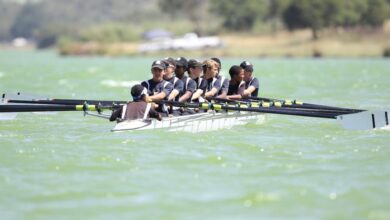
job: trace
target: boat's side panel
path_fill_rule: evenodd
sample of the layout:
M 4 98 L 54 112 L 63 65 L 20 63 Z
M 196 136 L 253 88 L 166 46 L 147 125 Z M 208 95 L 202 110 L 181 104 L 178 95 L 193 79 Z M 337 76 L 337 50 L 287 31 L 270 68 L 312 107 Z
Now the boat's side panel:
M 242 113 L 238 112 L 220 113 L 216 113 L 202 113 L 191 115 L 182 116 L 174 117 L 165 117 L 162 121 L 158 121 L 153 119 L 146 122 L 139 120 L 125 121 L 117 124 L 111 131 L 139 130 L 156 129 L 165 129 L 171 131 L 181 131 L 194 133 L 218 130 L 221 129 L 228 129 L 234 126 L 246 124 L 252 122 L 257 122 L 259 119 L 264 117 L 264 115 L 259 113 Z

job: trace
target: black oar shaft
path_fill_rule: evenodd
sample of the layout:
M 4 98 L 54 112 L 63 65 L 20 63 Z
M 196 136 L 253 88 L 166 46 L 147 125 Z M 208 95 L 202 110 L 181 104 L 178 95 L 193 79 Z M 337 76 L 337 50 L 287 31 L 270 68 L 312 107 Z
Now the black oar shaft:
M 315 104 L 306 103 L 302 103 L 296 104 L 298 103 L 294 101 L 292 102 L 286 102 L 285 100 L 281 100 L 269 98 L 255 97 L 248 97 L 249 100 L 263 101 L 266 102 L 279 102 L 283 103 L 282 107 L 295 108 L 300 108 L 313 109 L 332 110 L 348 113 L 355 113 L 365 111 L 367 110 L 357 109 L 345 108 L 330 106 Z
M 73 105 L 74 106 L 70 105 L 18 105 L 6 104 L 4 105 L 0 105 L 0 112 L 26 112 L 55 111 L 78 111 L 77 106 Z
M 297 109 L 291 109 L 271 107 L 267 108 L 262 107 L 254 108 L 242 105 L 240 107 L 221 104 L 205 103 L 185 103 L 170 101 L 161 101 L 158 103 L 166 104 L 178 107 L 196 108 L 218 110 L 227 110 L 247 112 L 269 113 L 276 114 L 290 115 L 301 116 L 313 117 L 324 118 L 336 119 L 339 114 L 318 112 L 304 111 Z
M 121 107 L 121 105 L 112 105 L 108 106 L 98 105 L 89 105 L 85 104 L 81 105 L 68 105 L 46 104 L 3 104 L 1 105 L 0 106 L 0 112 L 33 112 L 54 111 L 97 111 L 99 112 L 104 109 L 113 109 Z
M 40 104 L 48 104 L 67 105 L 82 105 L 86 103 L 90 105 L 101 105 L 106 106 L 118 104 L 124 104 L 127 102 L 123 101 L 115 101 L 97 100 L 93 100 L 73 99 L 62 99 L 34 100 L 17 100 L 11 99 L 6 101 L 9 103 L 21 103 Z
M 362 111 L 363 110 L 348 109 L 328 106 L 324 106 L 311 104 L 302 103 L 304 104 L 285 104 L 281 102 L 265 102 L 261 101 L 259 102 L 248 100 L 232 100 L 220 98 L 210 98 L 210 100 L 213 100 L 218 102 L 234 104 L 239 105 L 244 104 L 254 108 L 263 107 L 272 107 L 274 106 L 278 108 L 291 109 L 298 109 L 301 111 L 319 112 L 337 114 L 346 114 L 358 112 Z

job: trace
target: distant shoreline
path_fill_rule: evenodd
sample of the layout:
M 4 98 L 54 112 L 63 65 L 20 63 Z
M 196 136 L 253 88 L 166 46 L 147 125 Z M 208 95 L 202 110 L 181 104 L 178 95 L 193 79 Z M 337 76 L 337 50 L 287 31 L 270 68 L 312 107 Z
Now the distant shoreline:
M 390 28 L 381 30 L 361 30 L 355 31 L 331 30 L 323 31 L 319 40 L 315 41 L 311 40 L 311 34 L 310 30 L 305 30 L 292 32 L 282 31 L 272 34 L 228 34 L 219 36 L 226 46 L 222 48 L 212 48 L 190 51 L 191 50 L 164 51 L 149 53 L 139 53 L 138 50 L 139 43 L 137 42 L 104 44 L 95 42 L 82 43 L 80 42 L 73 42 L 69 44 L 58 48 L 60 54 L 65 55 L 92 55 L 115 56 L 174 56 L 184 54 L 195 57 L 210 56 L 237 57 L 377 57 L 390 56 Z
M 311 40 L 311 34 L 310 30 L 305 30 L 292 32 L 282 31 L 272 34 L 251 34 L 245 33 L 220 35 L 219 37 L 225 46 L 221 48 L 209 48 L 201 50 L 190 50 L 162 51 L 150 53 L 139 53 L 138 48 L 141 42 L 127 42 L 109 43 L 87 42 L 70 42 L 55 48 L 60 55 L 105 56 L 146 56 L 157 57 L 176 56 L 199 57 L 219 56 L 222 57 L 353 57 L 390 57 L 390 21 L 382 30 L 361 30 L 345 31 L 340 29 L 326 30 L 322 32 L 319 40 L 315 41 Z M 14 47 L 10 44 L 0 43 L 0 49 L 7 49 L 30 50 L 34 49 L 34 44 L 29 44 L 24 47 Z

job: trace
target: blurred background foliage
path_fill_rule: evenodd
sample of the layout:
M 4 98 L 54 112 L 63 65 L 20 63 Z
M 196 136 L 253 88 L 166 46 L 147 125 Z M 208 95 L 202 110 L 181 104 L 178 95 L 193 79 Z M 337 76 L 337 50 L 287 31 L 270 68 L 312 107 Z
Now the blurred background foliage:
M 143 32 L 150 29 L 157 28 L 165 29 L 179 35 L 189 32 L 195 32 L 201 35 L 209 35 L 229 33 L 270 33 L 285 29 L 293 31 L 299 29 L 307 28 L 311 30 L 313 39 L 317 39 L 321 30 L 328 28 L 340 28 L 347 30 L 358 27 L 372 29 L 381 28 L 386 19 L 390 19 L 390 0 L 233 0 L 227 1 L 213 0 L 72 0 L 0 0 L 0 41 L 9 41 L 18 37 L 26 38 L 35 42 L 39 48 L 50 47 L 60 42 L 64 44 L 71 41 L 108 43 L 117 42 L 132 42 L 141 40 Z

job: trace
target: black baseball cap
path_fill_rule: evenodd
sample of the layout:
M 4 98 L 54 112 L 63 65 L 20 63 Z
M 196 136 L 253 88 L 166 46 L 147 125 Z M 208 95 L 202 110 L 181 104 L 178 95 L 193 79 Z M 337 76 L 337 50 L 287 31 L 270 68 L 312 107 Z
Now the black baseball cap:
M 195 59 L 190 59 L 188 62 L 188 68 L 191 68 L 202 67 L 202 63 Z
M 176 63 L 175 59 L 174 59 L 171 57 L 166 57 L 165 59 L 164 57 L 164 61 L 166 62 L 167 65 L 168 63 L 167 67 L 170 65 L 176 66 Z
M 150 68 L 158 68 L 162 70 L 166 69 L 166 63 L 162 60 L 157 60 L 152 63 L 152 67 Z
M 176 66 L 184 67 L 186 68 L 188 67 L 188 63 L 187 59 L 183 57 L 180 57 L 176 59 Z
M 244 69 L 245 71 L 249 72 L 253 72 L 253 67 L 252 63 L 251 63 L 248 61 L 243 61 L 240 65 L 240 67 Z

